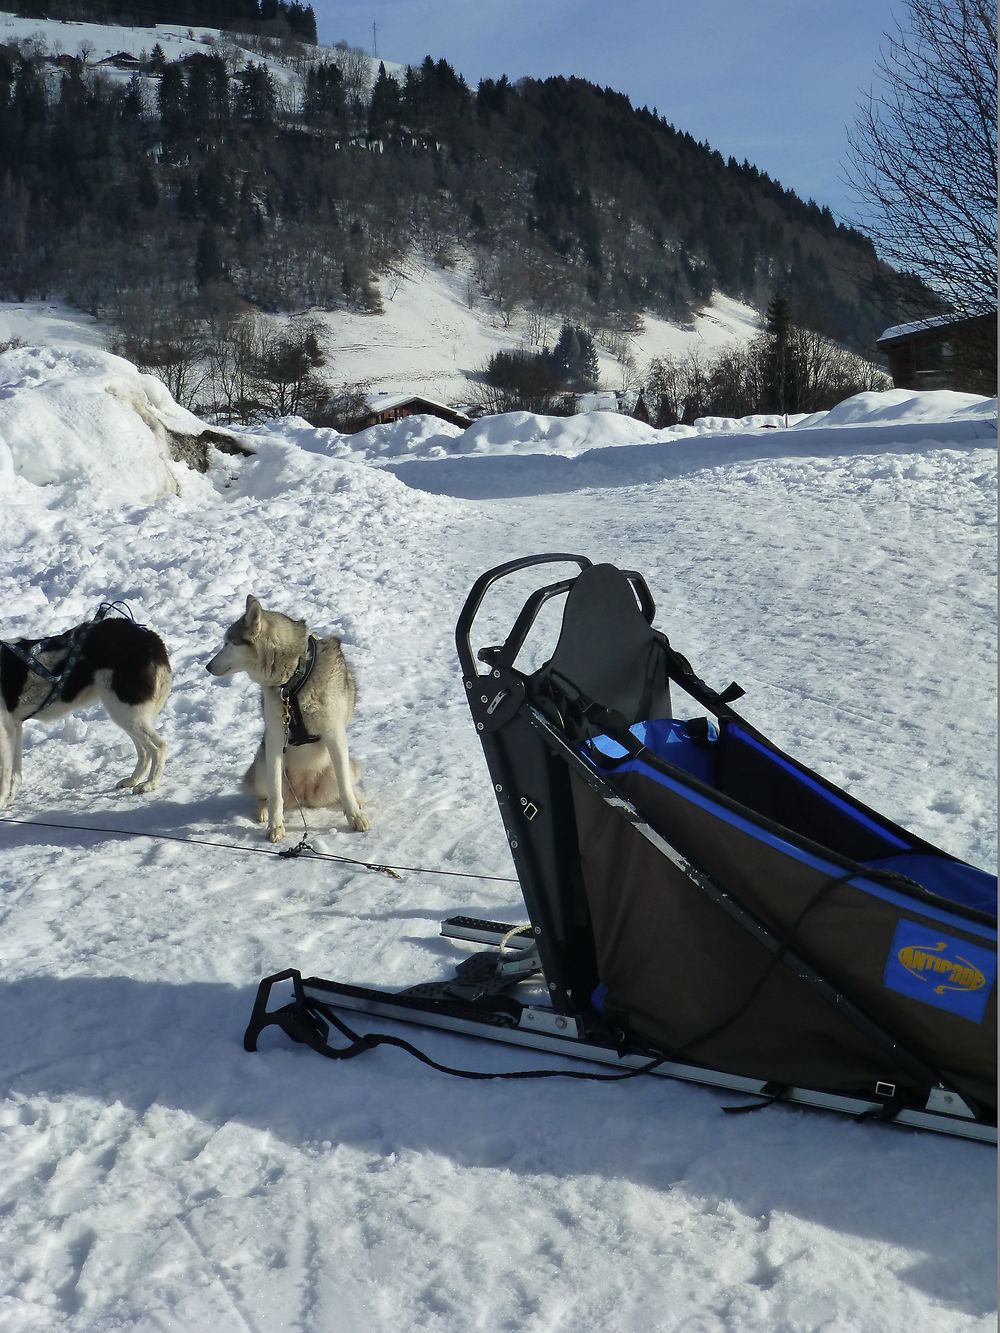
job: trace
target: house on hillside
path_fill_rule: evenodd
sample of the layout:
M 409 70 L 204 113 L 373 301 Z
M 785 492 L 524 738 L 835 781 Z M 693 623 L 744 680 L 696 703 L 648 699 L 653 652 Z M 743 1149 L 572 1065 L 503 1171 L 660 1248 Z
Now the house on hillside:
M 95 62 L 95 68 L 113 68 L 118 70 L 134 72 L 144 70 L 143 62 L 137 57 L 127 52 L 120 51 Z
M 419 414 L 432 415 L 463 429 L 472 424 L 472 418 L 465 413 L 433 400 L 417 395 L 391 394 L 384 393 L 367 395 L 367 414 L 361 420 L 357 429 L 364 429 L 374 425 L 388 424 Z
M 575 394 L 575 414 L 582 414 L 594 412 L 618 413 L 622 410 L 619 397 L 613 390 L 595 390 Z
M 993 312 L 985 315 L 971 316 L 954 314 L 929 317 L 887 329 L 876 341 L 876 346 L 887 355 L 894 387 L 910 389 L 951 389 L 993 396 L 997 391 L 997 314 Z
M 55 68 L 71 74 L 81 73 L 83 69 L 83 62 L 80 57 L 63 53 L 45 57 L 46 63 L 50 64 Z

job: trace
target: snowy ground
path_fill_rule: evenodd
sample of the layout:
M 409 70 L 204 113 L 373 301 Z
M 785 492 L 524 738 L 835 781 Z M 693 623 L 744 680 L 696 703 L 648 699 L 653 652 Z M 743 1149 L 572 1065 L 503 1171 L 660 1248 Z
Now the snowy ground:
M 290 422 L 249 437 L 260 452 L 199 477 L 161 460 L 156 425 L 183 419 L 153 383 L 81 339 L 0 357 L 0 592 L 3 636 L 57 632 L 120 597 L 167 639 L 176 677 L 164 724 L 172 746 L 161 791 L 128 799 L 113 786 L 131 767 L 129 742 L 97 712 L 26 728 L 25 787 L 0 828 L 4 1016 L 0 1046 L 0 1326 L 6 1331 L 389 1333 L 556 1333 L 785 1333 L 995 1328 L 994 1153 L 983 1146 L 782 1108 L 728 1118 L 713 1092 L 671 1082 L 480 1084 L 448 1079 L 389 1049 L 339 1067 L 268 1034 L 253 1057 L 240 1044 L 258 978 L 286 966 L 343 981 L 398 987 L 443 975 L 458 953 L 435 934 L 449 913 L 521 920 L 520 899 L 454 656 L 454 622 L 474 577 L 494 563 L 528 553 L 567 549 L 643 571 L 658 602 L 658 622 L 711 684 L 742 683 L 742 711 L 783 746 L 932 841 L 987 868 L 995 867 L 995 403 L 956 395 L 875 394 L 783 431 L 748 422 L 664 434 L 599 415 L 569 423 L 511 417 L 478 424 L 467 439 L 421 420 L 388 437 L 346 440 Z M 311 842 L 324 853 L 405 867 L 397 881 L 349 862 L 275 858 L 236 789 L 258 735 L 258 704 L 245 680 L 215 681 L 203 667 L 249 592 L 342 637 L 362 687 L 351 743 L 364 768 L 371 832 L 353 836 L 335 812 L 309 812 Z M 429 1033 L 419 1043 L 439 1060 L 479 1068 L 535 1067 L 537 1057 Z M 506 629 L 528 588 L 524 583 L 490 602 L 487 622 Z
M 415 393 L 447 403 L 468 403 L 471 384 L 493 354 L 529 342 L 526 312 L 518 311 L 507 328 L 479 290 L 466 257 L 457 252 L 455 266 L 446 270 L 414 256 L 395 273 L 381 277 L 378 283 L 383 302 L 382 316 L 338 311 L 333 316 L 318 315 L 325 328 L 330 367 L 337 380 L 365 384 L 373 391 Z M 652 357 L 681 357 L 696 351 L 704 360 L 724 346 L 745 342 L 761 331 L 757 313 L 744 304 L 718 293 L 687 329 L 646 314 L 641 331 L 626 341 L 634 364 L 631 388 L 637 387 Z M 623 389 L 622 368 L 614 356 L 598 344 L 601 384 L 611 390 Z M 543 338 L 550 348 L 559 337 L 560 320 L 554 319 Z

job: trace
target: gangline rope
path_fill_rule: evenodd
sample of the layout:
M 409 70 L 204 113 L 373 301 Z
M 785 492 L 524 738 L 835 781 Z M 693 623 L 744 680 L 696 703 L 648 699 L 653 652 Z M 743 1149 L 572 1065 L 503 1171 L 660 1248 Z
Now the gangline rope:
M 177 842 L 224 849 L 228 851 L 267 855 L 284 859 L 303 857 L 310 860 L 331 861 L 355 866 L 399 878 L 399 872 L 428 874 L 513 884 L 519 882 L 513 878 L 474 872 L 463 872 L 438 868 L 407 865 L 389 865 L 318 851 L 304 838 L 296 846 L 280 850 L 158 832 L 32 819 L 22 819 L 11 816 L 0 816 L 0 822 L 21 825 Z

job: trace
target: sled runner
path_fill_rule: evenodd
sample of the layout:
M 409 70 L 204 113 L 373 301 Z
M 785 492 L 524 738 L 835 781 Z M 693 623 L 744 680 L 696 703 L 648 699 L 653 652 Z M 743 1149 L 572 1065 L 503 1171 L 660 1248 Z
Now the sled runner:
M 452 917 L 441 933 L 492 947 L 464 959 L 453 977 L 394 994 L 285 972 L 262 980 L 244 1043 L 249 1051 L 270 1024 L 327 1055 L 342 1059 L 386 1042 L 413 1050 L 401 1037 L 357 1033 L 342 1016 L 347 1011 L 456 1031 L 612 1066 L 617 1077 L 649 1072 L 761 1096 L 742 1110 L 780 1099 L 996 1143 L 996 880 L 896 825 L 779 749 L 733 710 L 738 685 L 715 691 L 653 626 L 654 603 L 641 574 L 555 553 L 511 562 L 486 572 L 473 586 L 459 619 L 456 638 L 463 679 L 524 898 L 527 927 Z M 575 566 L 576 573 L 532 592 L 501 645 L 473 648 L 473 632 L 486 592 L 500 579 L 553 561 Z M 517 662 L 546 602 L 565 599 L 555 648 L 536 671 Z M 292 1000 L 269 1011 L 271 990 L 280 981 L 292 982 Z

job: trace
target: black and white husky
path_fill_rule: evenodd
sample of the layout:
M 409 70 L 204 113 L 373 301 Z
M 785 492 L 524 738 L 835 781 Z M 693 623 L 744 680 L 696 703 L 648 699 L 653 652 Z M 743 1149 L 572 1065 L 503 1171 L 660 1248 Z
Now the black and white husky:
M 258 822 L 267 823 L 270 841 L 278 842 L 285 836 L 284 801 L 308 808 L 340 804 L 352 829 L 365 832 L 370 823 L 361 810 L 355 785 L 358 770 L 349 756 L 346 729 L 355 708 L 356 683 L 336 637 L 318 638 L 308 633 L 306 622 L 264 609 L 253 595 L 247 596 L 244 614 L 225 631 L 224 644 L 205 669 L 219 677 L 245 672 L 261 689 L 265 733 L 242 784 L 245 791 L 256 799 Z
M 166 646 L 154 631 L 116 615 L 79 625 L 62 634 L 39 640 L 20 639 L 0 642 L 0 810 L 10 805 L 20 785 L 23 723 L 29 719 L 52 720 L 99 700 L 108 716 L 130 736 L 137 755 L 133 773 L 116 785 L 140 794 L 154 790 L 161 778 L 168 744 L 152 725 L 168 698 L 172 677 Z

